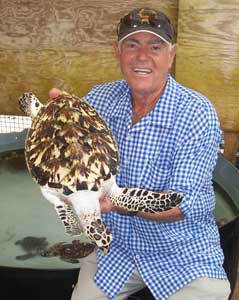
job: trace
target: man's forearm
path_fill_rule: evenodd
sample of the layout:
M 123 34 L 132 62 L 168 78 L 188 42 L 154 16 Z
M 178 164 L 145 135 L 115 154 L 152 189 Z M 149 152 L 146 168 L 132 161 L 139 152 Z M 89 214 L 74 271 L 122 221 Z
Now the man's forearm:
M 144 212 L 141 211 L 136 214 L 137 216 L 145 219 L 153 221 L 168 222 L 173 222 L 182 220 L 184 217 L 184 215 L 178 206 L 174 208 L 166 211 L 156 213 L 152 213 Z M 131 214 L 128 210 L 122 208 L 116 207 L 114 207 L 113 210 L 119 213 L 124 214 L 126 215 Z

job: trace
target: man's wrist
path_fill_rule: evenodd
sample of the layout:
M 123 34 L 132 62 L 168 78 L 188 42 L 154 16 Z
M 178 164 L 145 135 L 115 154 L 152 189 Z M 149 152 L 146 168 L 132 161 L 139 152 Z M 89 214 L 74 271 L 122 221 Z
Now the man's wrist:
M 130 216 L 136 216 L 138 213 L 138 211 L 128 211 L 127 215 Z
M 118 210 L 114 210 L 121 215 L 128 216 L 136 216 L 138 213 L 138 211 L 128 211 L 124 210 L 124 211 L 117 209 Z

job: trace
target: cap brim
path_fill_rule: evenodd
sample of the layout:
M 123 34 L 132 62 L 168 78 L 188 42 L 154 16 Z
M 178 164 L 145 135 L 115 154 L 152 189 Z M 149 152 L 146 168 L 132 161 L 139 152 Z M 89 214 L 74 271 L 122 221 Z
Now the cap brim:
M 130 36 L 131 36 L 136 33 L 141 32 L 151 33 L 152 34 L 158 37 L 163 40 L 163 41 L 169 45 L 171 45 L 171 42 L 167 41 L 165 38 L 158 34 L 152 31 L 143 29 L 140 29 L 136 30 L 132 32 L 131 32 L 123 37 L 119 40 L 117 41 L 120 43 L 124 40 Z

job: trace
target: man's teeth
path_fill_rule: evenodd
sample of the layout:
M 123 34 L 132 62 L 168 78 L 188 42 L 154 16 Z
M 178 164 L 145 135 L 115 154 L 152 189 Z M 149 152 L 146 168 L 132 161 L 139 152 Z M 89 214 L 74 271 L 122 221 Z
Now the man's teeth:
M 138 68 L 134 68 L 134 72 L 140 73 L 144 73 L 148 74 L 152 72 L 150 69 Z

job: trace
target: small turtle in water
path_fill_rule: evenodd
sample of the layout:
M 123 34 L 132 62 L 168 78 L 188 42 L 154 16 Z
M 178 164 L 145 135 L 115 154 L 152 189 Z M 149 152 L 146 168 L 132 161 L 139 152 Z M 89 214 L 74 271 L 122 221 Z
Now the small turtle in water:
M 84 98 L 64 93 L 44 105 L 31 93 L 24 93 L 19 99 L 20 109 L 26 114 L 32 117 L 32 124 L 29 130 L 25 145 L 25 153 L 26 161 L 29 172 L 36 182 L 40 185 L 43 196 L 54 205 L 58 215 L 65 228 L 66 232 L 72 235 L 77 235 L 84 232 L 88 238 L 94 242 L 104 253 L 108 252 L 112 237 L 101 218 L 99 199 L 104 196 L 110 197 L 113 205 L 126 209 L 133 213 L 140 211 L 156 213 L 170 209 L 178 205 L 183 200 L 183 194 L 175 192 L 161 192 L 149 191 L 137 188 L 121 188 L 117 186 L 115 178 L 118 168 L 118 154 L 117 145 L 112 133 L 105 121 L 94 108 L 89 105 Z
M 15 242 L 15 245 L 19 245 L 27 253 L 22 255 L 16 256 L 16 260 L 26 260 L 32 258 L 36 256 L 49 257 L 59 256 L 61 260 L 71 263 L 79 263 L 79 259 L 84 257 L 88 255 L 93 251 L 95 247 L 92 243 L 88 243 L 82 242 L 78 240 L 73 240 L 71 243 L 61 242 L 56 243 L 51 246 L 50 247 L 45 237 L 37 237 L 27 236 L 22 239 Z
M 61 260 L 71 263 L 79 263 L 79 258 L 82 258 L 88 256 L 95 249 L 95 245 L 91 243 L 85 243 L 78 240 L 73 240 L 72 243 L 59 242 L 41 252 L 41 256 L 48 257 L 59 256 Z
M 27 253 L 22 255 L 16 256 L 16 259 L 20 260 L 24 260 L 40 255 L 42 252 L 43 251 L 47 249 L 48 243 L 46 238 L 44 237 L 37 237 L 27 236 L 29 237 L 24 237 L 24 238 L 15 242 L 15 245 L 18 245 Z

